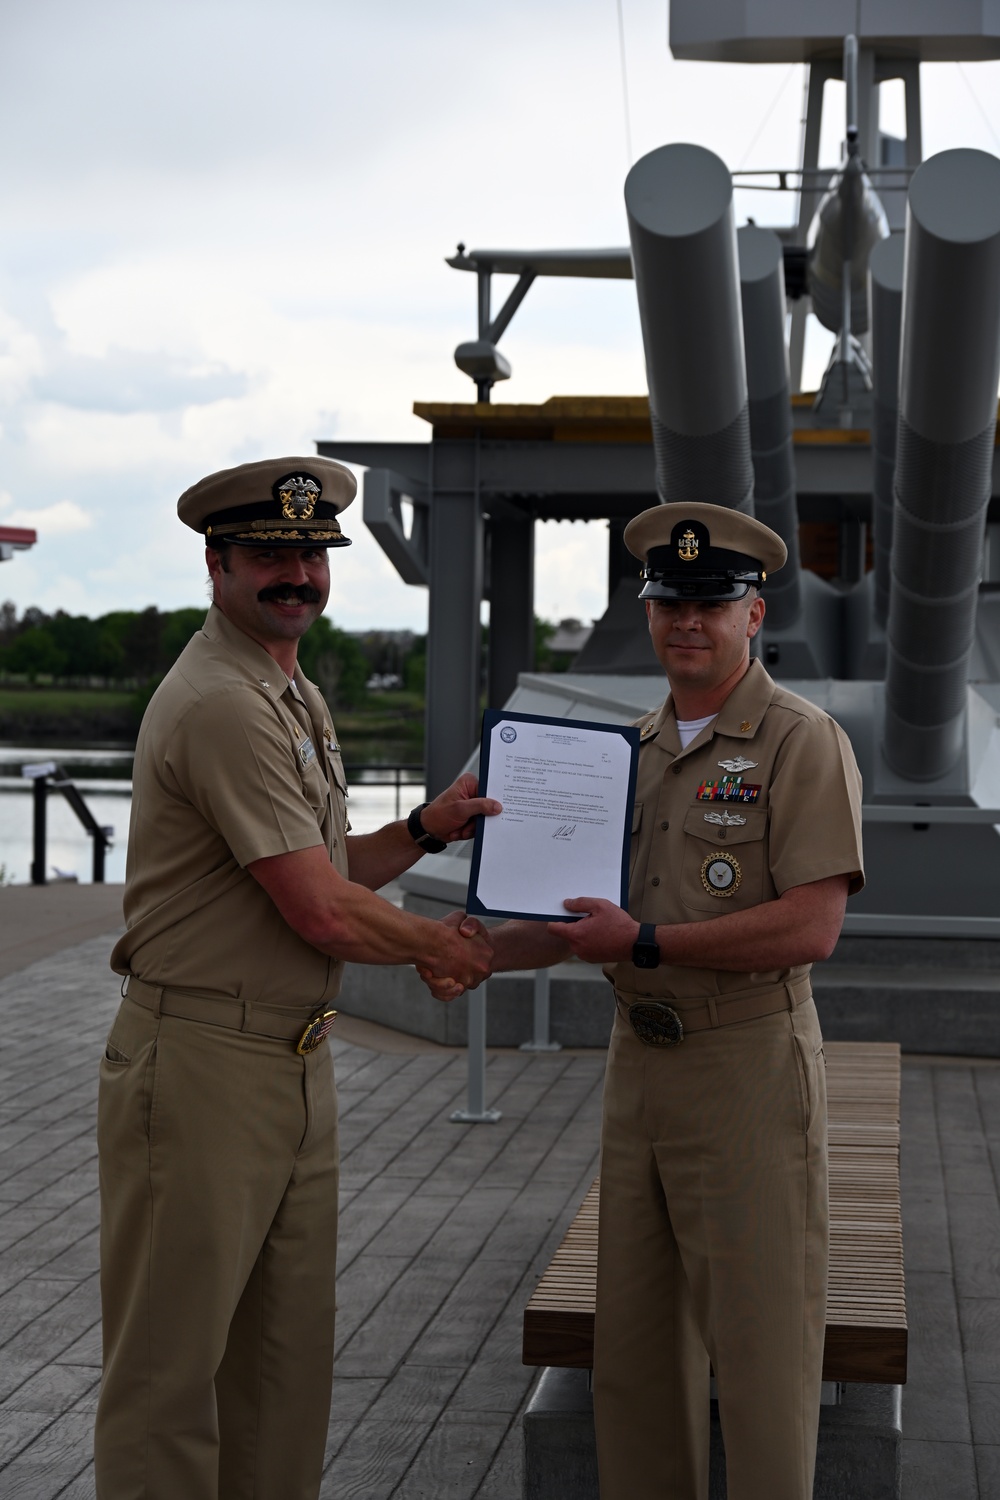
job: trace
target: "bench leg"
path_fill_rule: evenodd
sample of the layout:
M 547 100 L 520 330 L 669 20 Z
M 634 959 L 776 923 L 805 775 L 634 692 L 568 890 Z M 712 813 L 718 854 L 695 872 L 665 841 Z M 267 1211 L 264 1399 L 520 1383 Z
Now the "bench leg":
M 845 1386 L 840 1404 L 821 1408 L 813 1500 L 897 1500 L 901 1493 L 901 1386 L 852 1384 Z M 587 1370 L 550 1368 L 543 1370 L 524 1416 L 524 1500 L 599 1500 L 598 1478 L 592 1404 Z M 717 1413 L 713 1402 L 710 1500 L 725 1500 L 725 1462 Z

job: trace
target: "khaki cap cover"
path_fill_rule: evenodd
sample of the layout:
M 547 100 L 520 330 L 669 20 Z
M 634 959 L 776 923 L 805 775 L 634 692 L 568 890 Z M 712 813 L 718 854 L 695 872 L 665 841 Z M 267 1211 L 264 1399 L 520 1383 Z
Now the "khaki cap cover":
M 209 538 L 215 537 L 244 545 L 339 546 L 351 544 L 341 531 L 337 517 L 354 499 L 358 488 L 353 474 L 344 466 L 328 458 L 292 456 L 249 463 L 213 473 L 186 490 L 177 503 L 178 517 L 188 526 Z
M 646 563 L 650 549 L 668 546 L 674 529 L 680 522 L 690 520 L 701 523 L 709 532 L 712 547 L 742 554 L 758 561 L 765 572 L 769 574 L 781 568 L 787 559 L 787 548 L 781 538 L 763 523 L 731 508 L 702 503 L 672 503 L 655 505 L 631 519 L 624 531 L 625 544 L 634 556 Z

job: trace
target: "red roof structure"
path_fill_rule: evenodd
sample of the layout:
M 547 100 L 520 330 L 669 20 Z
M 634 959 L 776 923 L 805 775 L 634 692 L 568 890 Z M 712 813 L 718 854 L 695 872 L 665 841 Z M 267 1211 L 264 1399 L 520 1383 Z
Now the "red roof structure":
M 27 528 L 4 526 L 0 525 L 0 561 L 10 560 L 15 551 L 26 550 L 37 543 L 37 534 L 35 530 Z

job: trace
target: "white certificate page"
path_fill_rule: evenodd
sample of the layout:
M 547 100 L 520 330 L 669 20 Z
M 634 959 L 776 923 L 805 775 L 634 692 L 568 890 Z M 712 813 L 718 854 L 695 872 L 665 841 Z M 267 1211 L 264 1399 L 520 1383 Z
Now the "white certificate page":
M 638 741 L 638 730 L 491 712 L 485 716 L 480 793 L 503 803 L 503 813 L 482 820 L 476 836 L 468 911 L 484 914 L 545 918 L 569 918 L 562 901 L 579 896 L 598 896 L 620 905 L 624 903 Z

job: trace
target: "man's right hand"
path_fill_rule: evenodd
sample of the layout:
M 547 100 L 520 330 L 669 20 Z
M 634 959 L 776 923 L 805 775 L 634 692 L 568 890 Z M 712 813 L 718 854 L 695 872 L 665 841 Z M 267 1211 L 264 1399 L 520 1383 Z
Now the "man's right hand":
M 475 988 L 492 973 L 493 951 L 485 929 L 479 921 L 460 912 L 453 912 L 440 924 L 449 930 L 447 946 L 448 950 L 439 960 L 428 966 L 418 966 L 418 971 L 437 999 L 448 1000 L 455 998 L 466 990 Z
M 441 925 L 453 930 L 463 946 L 458 951 L 463 958 L 470 958 L 466 946 L 470 942 L 475 942 L 478 954 L 484 945 L 489 955 L 487 969 L 472 980 L 462 978 L 454 967 L 445 971 L 442 964 L 437 964 L 432 967 L 417 964 L 417 971 L 436 999 L 446 1002 L 456 999 L 468 989 L 476 988 L 492 971 L 493 953 L 485 927 L 477 919 L 456 910 L 443 919 Z

